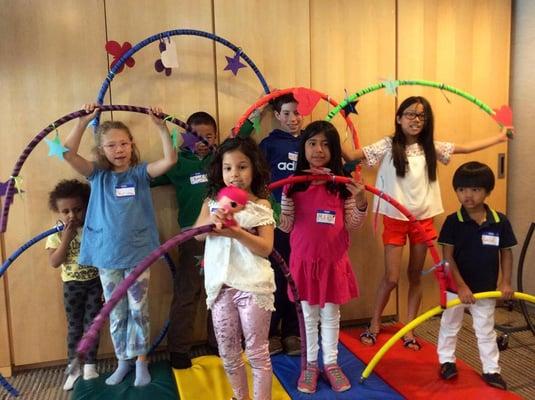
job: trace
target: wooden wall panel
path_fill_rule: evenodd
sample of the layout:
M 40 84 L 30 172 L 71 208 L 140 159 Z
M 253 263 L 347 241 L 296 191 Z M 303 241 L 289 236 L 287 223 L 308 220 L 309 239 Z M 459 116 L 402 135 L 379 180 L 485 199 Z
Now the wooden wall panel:
M 94 1 L 79 3 L 63 0 L 50 2 L 28 1 L 24 6 L 16 2 L 1 2 L 0 82 L 3 95 L 0 100 L 3 111 L 3 128 L 0 137 L 2 143 L 1 180 L 5 181 L 10 176 L 13 165 L 28 142 L 40 131 L 57 118 L 76 110 L 83 101 L 95 97 L 98 86 L 106 71 L 106 56 L 101 50 L 105 42 L 104 25 L 104 10 L 101 2 Z M 9 270 L 7 277 L 12 335 L 13 365 L 20 365 L 66 358 L 65 332 L 66 326 L 63 305 L 62 288 L 59 271 L 49 267 L 42 241 L 21 256 Z M 75 176 L 65 162 L 47 156 L 48 148 L 44 142 L 37 146 L 22 169 L 24 195 L 16 197 L 11 209 L 5 241 L 6 255 L 10 254 L 26 241 L 52 226 L 57 219 L 47 208 L 47 195 L 58 180 Z M 60 136 L 64 139 L 72 124 L 59 128 Z M 84 149 L 88 151 L 90 143 L 84 142 Z
M 461 0 L 434 1 L 420 0 L 398 0 L 398 79 L 423 79 L 442 82 L 468 92 L 495 108 L 508 103 L 511 2 L 500 0 L 485 0 L 468 2 Z M 500 133 L 497 124 L 487 115 L 474 105 L 451 93 L 420 87 L 401 87 L 398 96 L 399 102 L 411 95 L 421 94 L 430 100 L 435 116 L 435 136 L 437 140 L 447 140 L 461 144 Z M 500 145 L 480 152 L 466 155 L 456 155 L 448 166 L 439 168 L 439 176 L 445 213 L 436 218 L 435 225 L 439 230 L 446 215 L 457 209 L 459 205 L 451 185 L 451 179 L 456 168 L 464 162 L 475 160 L 487 163 L 497 174 L 498 153 L 507 153 L 507 144 Z M 506 178 L 497 180 L 495 189 L 489 199 L 489 204 L 499 210 L 506 210 Z M 425 277 L 423 311 L 437 304 L 435 283 L 431 277 Z M 404 318 L 406 301 L 400 301 L 400 317 Z M 406 280 L 400 283 L 401 294 L 406 292 Z M 432 264 L 428 257 L 427 268 Z
M 346 89 L 350 94 L 388 77 L 394 77 L 396 69 L 395 48 L 395 0 L 383 0 L 375 2 L 356 2 L 347 0 L 329 1 L 316 0 L 311 2 L 311 74 L 312 88 L 328 94 L 338 102 L 343 101 Z M 354 270 L 359 280 L 361 296 L 342 307 L 342 320 L 361 319 L 371 317 L 375 292 L 384 272 L 383 249 L 380 232 L 373 234 L 373 215 L 370 211 L 367 224 L 360 230 L 352 234 L 351 258 Z M 384 91 L 363 96 L 357 106 L 358 116 L 350 115 L 357 128 L 361 145 L 370 144 L 393 132 L 394 97 L 386 95 Z M 342 140 L 352 140 L 343 117 L 339 115 L 332 120 L 341 134 Z M 313 120 L 325 118 L 329 108 L 325 101 L 318 106 L 313 114 Z M 376 169 L 364 169 L 363 176 L 364 182 L 375 185 Z M 385 311 L 386 316 L 396 314 L 396 298 L 395 293 Z M 369 194 L 369 202 L 372 203 L 372 198 Z

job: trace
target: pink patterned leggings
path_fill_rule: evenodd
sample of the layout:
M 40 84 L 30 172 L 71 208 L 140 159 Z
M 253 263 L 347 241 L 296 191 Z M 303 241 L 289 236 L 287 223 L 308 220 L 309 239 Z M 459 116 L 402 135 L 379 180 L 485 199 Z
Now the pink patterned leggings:
M 220 355 L 223 361 L 225 371 L 234 392 L 234 396 L 239 400 L 249 398 L 249 393 L 245 367 L 242 355 L 242 348 L 241 344 L 242 332 L 245 339 L 245 352 L 252 368 L 254 391 L 254 400 L 271 400 L 272 370 L 269 349 L 268 334 L 271 316 L 271 311 L 267 311 L 261 308 L 254 302 L 252 293 L 240 291 L 236 289 L 224 286 L 221 290 L 212 307 L 212 318 Z

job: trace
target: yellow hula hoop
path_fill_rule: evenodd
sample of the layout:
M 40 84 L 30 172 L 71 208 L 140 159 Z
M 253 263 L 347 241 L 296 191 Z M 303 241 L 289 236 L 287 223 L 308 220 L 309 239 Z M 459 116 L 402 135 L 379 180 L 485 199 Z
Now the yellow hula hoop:
M 412 330 L 425 321 L 443 311 L 442 307 L 438 306 L 429 310 L 416 318 L 402 328 L 385 343 L 374 356 L 363 372 L 360 379 L 360 383 L 363 383 L 365 379 L 367 379 L 377 364 L 390 348 L 408 332 Z M 491 291 L 473 294 L 476 299 L 498 298 L 502 297 L 502 293 L 499 291 Z M 513 296 L 514 299 L 523 300 L 533 303 L 535 303 L 535 296 L 516 291 Z M 461 304 L 460 300 L 457 298 L 447 302 L 447 309 Z

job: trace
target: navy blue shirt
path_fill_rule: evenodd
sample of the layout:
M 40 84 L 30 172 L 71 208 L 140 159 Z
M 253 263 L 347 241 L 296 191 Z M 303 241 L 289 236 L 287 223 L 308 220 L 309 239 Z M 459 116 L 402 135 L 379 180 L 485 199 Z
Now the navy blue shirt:
M 487 212 L 486 221 L 479 225 L 470 218 L 464 207 L 447 217 L 441 230 L 438 240 L 439 244 L 454 246 L 453 257 L 462 278 L 473 293 L 496 290 L 498 278 L 500 259 L 500 250 L 515 246 L 517 242 L 510 223 L 504 214 L 496 212 L 485 205 Z
M 274 182 L 286 178 L 295 173 L 300 142 L 300 136 L 295 137 L 291 134 L 276 128 L 269 135 L 261 141 L 259 145 L 267 160 L 271 173 L 271 181 Z M 282 187 L 273 190 L 272 193 L 278 203 L 281 201 Z

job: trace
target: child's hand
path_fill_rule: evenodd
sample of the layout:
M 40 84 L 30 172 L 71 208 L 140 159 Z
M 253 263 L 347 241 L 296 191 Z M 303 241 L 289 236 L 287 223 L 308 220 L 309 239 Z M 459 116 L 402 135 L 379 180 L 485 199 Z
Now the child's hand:
M 234 225 L 228 226 L 227 224 L 230 220 L 232 218 L 226 210 L 219 208 L 215 212 L 211 214 L 210 219 L 215 226 L 211 234 L 215 236 L 225 236 L 233 238 L 237 238 L 238 233 L 241 229 L 239 225 L 234 220 Z
M 151 119 L 155 125 L 161 128 L 165 128 L 166 126 L 166 122 L 159 117 L 161 117 L 163 113 L 161 108 L 159 107 L 150 107 L 149 110 L 149 114 L 151 118 Z
M 361 178 L 357 181 L 353 179 L 353 180 L 345 185 L 347 189 L 351 192 L 352 196 L 355 200 L 358 208 L 362 210 L 367 207 L 367 202 L 364 185 Z
M 81 109 L 85 110 L 87 114 L 80 117 L 79 118 L 79 122 L 84 125 L 87 126 L 91 120 L 95 118 L 98 111 L 99 107 L 97 103 L 87 103 L 82 106 Z
M 79 224 L 74 222 L 75 221 L 68 221 L 64 226 L 64 228 L 62 232 L 62 240 L 69 242 L 75 237 L 77 232 L 77 228 L 79 227 Z
M 501 282 L 497 289 L 502 292 L 502 299 L 507 300 L 509 300 L 513 298 L 514 291 L 510 284 Z
M 505 142 L 510 139 L 512 140 L 514 137 L 514 127 L 512 126 L 503 126 L 499 135 L 499 141 L 501 142 Z
M 465 304 L 473 304 L 477 301 L 473 295 L 472 291 L 465 285 L 463 285 L 458 287 L 458 296 L 462 303 Z

